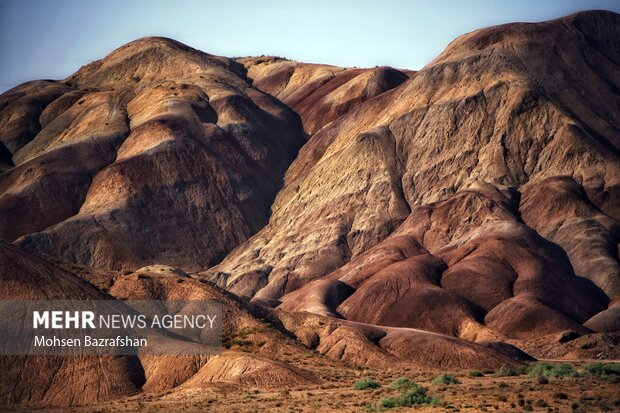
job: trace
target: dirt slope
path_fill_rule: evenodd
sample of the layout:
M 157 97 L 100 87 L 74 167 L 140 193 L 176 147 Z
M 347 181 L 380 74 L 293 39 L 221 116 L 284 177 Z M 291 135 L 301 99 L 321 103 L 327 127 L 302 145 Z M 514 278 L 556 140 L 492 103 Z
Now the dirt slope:
M 137 394 L 145 379 L 143 370 L 137 357 L 133 356 L 118 357 L 106 356 L 1 356 L 0 361 L 3 371 L 0 380 L 0 405 L 6 406 L 17 404 L 40 404 L 46 406 L 63 406 L 93 403 Z M 2 286 L 0 300 L 22 300 L 103 299 L 107 297 L 94 287 L 73 274 L 43 259 L 34 256 L 11 245 L 0 241 L 0 282 Z

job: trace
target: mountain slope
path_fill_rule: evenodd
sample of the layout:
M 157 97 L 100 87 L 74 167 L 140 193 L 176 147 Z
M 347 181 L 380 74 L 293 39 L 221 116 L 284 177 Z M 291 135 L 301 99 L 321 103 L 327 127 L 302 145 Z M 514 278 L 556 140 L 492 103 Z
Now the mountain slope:
M 285 186 L 277 196 L 269 224 L 256 235 L 233 251 L 221 264 L 204 273 L 206 277 L 233 291 L 276 306 L 288 295 L 357 258 L 394 232 L 411 235 L 430 254 L 445 260 L 445 251 L 489 232 L 498 251 L 543 244 L 540 236 L 523 225 L 532 225 L 542 235 L 568 249 L 568 255 L 552 244 L 542 256 L 528 253 L 523 258 L 531 280 L 547 293 L 519 298 L 520 293 L 511 289 L 513 281 L 522 277 L 521 271 L 503 257 L 460 265 L 459 272 L 472 280 L 465 283 L 455 276 L 458 260 L 436 267 L 430 291 L 427 283 L 411 285 L 422 306 L 429 308 L 439 294 L 465 311 L 462 320 L 474 320 L 504 334 L 524 337 L 536 333 L 537 324 L 526 324 L 527 318 L 556 320 L 545 331 L 550 333 L 567 328 L 589 331 L 579 325 L 618 298 L 618 211 L 620 164 L 618 153 L 620 96 L 613 91 L 620 90 L 620 50 L 614 39 L 620 35 L 620 16 L 609 12 L 585 12 L 549 22 L 498 26 L 460 36 L 437 58 L 405 83 L 361 104 L 313 135 L 287 172 Z M 570 179 L 579 202 L 591 208 L 576 210 L 580 221 L 576 230 L 559 233 L 536 224 L 538 220 L 550 225 L 544 214 L 557 215 L 557 201 L 550 200 L 548 191 L 535 191 L 552 180 Z M 553 276 L 547 272 L 550 265 L 562 269 L 563 276 L 573 280 L 564 286 L 573 290 L 564 304 L 551 303 Z M 504 290 L 476 292 L 477 273 L 492 277 L 497 266 L 503 266 Z M 426 327 L 444 332 L 454 320 L 446 320 L 440 312 L 425 318 Z M 587 269 L 583 254 L 576 251 L 594 243 L 598 247 L 590 253 L 601 257 L 601 263 Z M 503 315 L 517 304 L 522 310 L 521 320 L 508 321 Z M 337 291 L 359 292 L 360 286 L 347 280 Z M 373 316 L 393 318 L 388 303 L 381 301 L 386 310 Z M 383 283 L 396 282 L 393 275 L 385 274 Z M 458 327 L 453 334 L 466 335 L 472 332 Z M 308 289 L 294 297 L 313 297 Z M 579 277 L 573 277 L 570 259 Z
M 48 406 L 64 406 L 90 403 L 134 395 L 138 393 L 145 379 L 138 357 L 132 356 L 1 356 L 0 362 L 3 372 L 0 382 L 0 403 L 4 406 L 41 403 Z M 32 255 L 12 245 L 0 241 L 0 282 L 2 286 L 0 300 L 100 300 L 109 298 L 93 286 L 71 273 L 41 258 Z
M 312 135 L 324 126 L 356 108 L 361 103 L 401 84 L 415 73 L 408 70 L 404 72 L 388 67 L 378 67 L 370 69 L 344 68 L 326 65 L 302 63 L 275 57 L 258 57 L 237 59 L 248 69 L 248 74 L 257 88 L 278 98 L 298 113 L 303 121 L 305 131 Z
M 251 86 L 241 65 L 229 59 L 206 54 L 167 38 L 145 38 L 125 45 L 101 60 L 87 65 L 63 82 L 53 83 L 42 92 L 31 92 L 35 84 L 25 84 L 6 93 L 2 99 L 7 103 L 3 115 L 19 113 L 28 118 L 30 127 L 5 123 L 0 131 L 12 153 L 12 160 L 16 166 L 0 176 L 0 236 L 41 254 L 46 254 L 65 261 L 105 268 L 137 268 L 153 262 L 167 263 L 195 269 L 215 264 L 231 249 L 260 229 L 267 222 L 270 207 L 286 169 L 305 140 L 298 117 L 280 102 Z M 41 129 L 34 128 L 38 118 Z
M 387 68 L 353 69 L 295 62 L 271 57 L 232 59 L 210 55 L 167 38 L 146 38 L 131 42 L 61 81 L 33 81 L 0 95 L 0 282 L 3 299 L 75 299 L 220 300 L 223 304 L 223 349 L 220 355 L 53 358 L 1 357 L 0 402 L 5 405 L 73 406 L 141 395 L 185 402 L 199 394 L 201 404 L 211 391 L 242 393 L 250 388 L 281 389 L 318 387 L 334 398 L 333 384 L 347 387 L 367 373 L 420 369 L 496 369 L 533 360 L 526 352 L 540 358 L 616 358 L 620 317 L 620 28 L 620 15 L 607 12 L 586 12 L 547 22 L 496 26 L 462 35 L 418 73 Z

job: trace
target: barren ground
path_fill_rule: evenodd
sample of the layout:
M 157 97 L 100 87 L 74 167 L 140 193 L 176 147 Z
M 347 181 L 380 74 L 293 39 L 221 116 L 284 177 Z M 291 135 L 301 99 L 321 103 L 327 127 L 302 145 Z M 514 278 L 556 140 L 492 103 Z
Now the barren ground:
M 389 396 L 397 396 L 401 392 L 390 389 L 389 384 L 399 377 L 407 377 L 428 389 L 428 394 L 440 400 L 436 406 L 419 406 L 389 409 L 384 411 L 455 412 L 583 412 L 620 411 L 620 383 L 588 376 L 572 378 L 549 378 L 548 384 L 539 384 L 538 378 L 525 375 L 514 377 L 494 377 L 492 372 L 484 372 L 484 377 L 469 377 L 469 371 L 454 371 L 450 372 L 414 370 L 410 369 L 385 371 L 347 369 L 326 371 L 325 384 L 287 390 L 271 390 L 220 386 L 202 389 L 175 390 L 153 395 L 143 395 L 85 407 L 50 409 L 30 409 L 21 411 L 86 412 L 166 412 L 170 411 L 203 412 L 348 412 L 383 411 L 377 408 L 379 401 Z M 380 384 L 380 388 L 369 390 L 352 390 L 355 381 L 372 376 Z M 449 385 L 433 385 L 432 380 L 441 373 L 453 374 L 462 383 Z M 579 368 L 585 363 L 575 362 L 575 368 Z

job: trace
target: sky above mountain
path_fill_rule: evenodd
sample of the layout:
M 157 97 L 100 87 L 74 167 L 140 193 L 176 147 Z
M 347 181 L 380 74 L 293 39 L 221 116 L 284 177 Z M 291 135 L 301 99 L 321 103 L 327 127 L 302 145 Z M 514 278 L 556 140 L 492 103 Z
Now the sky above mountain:
M 400 68 L 419 69 L 431 60 L 456 36 L 482 27 L 516 21 L 542 21 L 589 9 L 602 9 L 620 12 L 620 2 L 610 0 L 528 1 L 449 1 L 435 2 L 395 0 L 391 1 L 354 0 L 298 2 L 270 0 L 257 1 L 206 1 L 190 0 L 181 2 L 136 0 L 84 1 L 58 0 L 54 1 L 4 0 L 0 2 L 0 93 L 33 78 L 64 78 L 81 66 L 101 57 L 122 44 L 143 36 L 167 36 L 210 53 L 228 56 L 239 56 L 269 54 L 307 62 L 317 62 L 345 66 L 369 67 L 377 65 L 388 65 Z

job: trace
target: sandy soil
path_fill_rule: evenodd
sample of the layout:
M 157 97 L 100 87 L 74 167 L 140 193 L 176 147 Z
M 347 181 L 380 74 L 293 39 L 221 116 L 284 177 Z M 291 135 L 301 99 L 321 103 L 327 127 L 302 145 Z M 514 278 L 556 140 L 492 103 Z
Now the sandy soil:
M 166 392 L 155 395 L 144 395 L 86 407 L 51 409 L 31 409 L 22 411 L 85 412 L 168 412 L 172 411 L 197 412 L 352 412 L 378 411 L 367 406 L 377 406 L 379 401 L 386 397 L 397 395 L 401 392 L 389 388 L 390 382 L 400 377 L 407 377 L 428 389 L 429 394 L 440 401 L 436 406 L 417 406 L 409 408 L 394 408 L 387 411 L 446 412 L 583 412 L 620 411 L 620 383 L 589 377 L 565 378 L 550 378 L 548 384 L 539 384 L 538 379 L 524 375 L 515 377 L 495 377 L 489 372 L 482 377 L 470 377 L 468 371 L 448 372 L 458 378 L 461 384 L 443 385 L 432 385 L 432 381 L 441 371 L 394 370 L 386 372 L 353 369 L 340 371 L 328 371 L 324 385 L 275 391 L 231 386 Z M 365 377 L 374 377 L 381 386 L 377 389 L 360 391 L 351 389 L 355 382 Z M 573 363 L 577 368 L 581 363 Z

